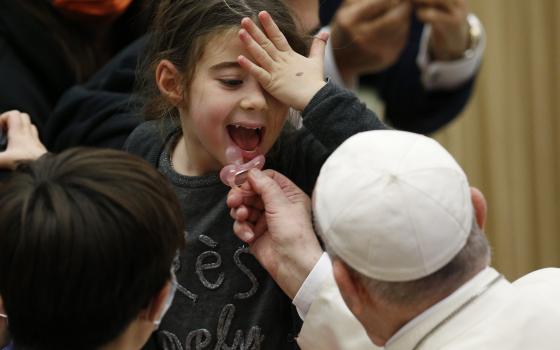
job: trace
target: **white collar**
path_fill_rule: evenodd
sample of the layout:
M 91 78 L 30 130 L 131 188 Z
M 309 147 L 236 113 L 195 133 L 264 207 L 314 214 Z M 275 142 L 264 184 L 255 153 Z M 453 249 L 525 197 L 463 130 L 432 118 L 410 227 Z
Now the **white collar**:
M 500 275 L 494 268 L 487 267 L 450 295 L 432 306 L 410 321 L 400 329 L 389 339 L 385 345 L 385 350 L 407 349 L 411 349 L 427 335 L 431 331 L 465 304 L 471 298 L 482 292 L 488 285 Z

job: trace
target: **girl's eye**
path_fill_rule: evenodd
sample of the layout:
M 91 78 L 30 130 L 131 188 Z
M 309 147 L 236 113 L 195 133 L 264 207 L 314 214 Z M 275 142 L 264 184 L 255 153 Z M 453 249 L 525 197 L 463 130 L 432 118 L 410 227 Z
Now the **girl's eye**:
M 242 80 L 234 79 L 220 79 L 220 82 L 224 85 L 228 87 L 236 87 L 242 84 L 243 82 Z

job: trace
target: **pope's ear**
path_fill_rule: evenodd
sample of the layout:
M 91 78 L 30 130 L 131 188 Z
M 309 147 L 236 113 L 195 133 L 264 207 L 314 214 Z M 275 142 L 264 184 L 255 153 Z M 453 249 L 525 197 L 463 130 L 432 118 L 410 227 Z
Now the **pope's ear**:
M 487 215 L 487 203 L 485 198 L 481 191 L 477 188 L 471 186 L 471 198 L 475 213 L 477 223 L 480 228 L 484 230 L 485 226 Z
M 361 284 L 354 277 L 345 263 L 336 257 L 333 262 L 333 271 L 334 277 L 343 299 L 350 310 L 358 317 L 362 316 L 365 311 L 363 307 L 362 297 L 363 293 Z
M 168 60 L 165 59 L 160 61 L 156 69 L 156 82 L 161 94 L 172 104 L 175 106 L 179 105 L 183 99 L 183 89 L 181 76 L 175 65 Z

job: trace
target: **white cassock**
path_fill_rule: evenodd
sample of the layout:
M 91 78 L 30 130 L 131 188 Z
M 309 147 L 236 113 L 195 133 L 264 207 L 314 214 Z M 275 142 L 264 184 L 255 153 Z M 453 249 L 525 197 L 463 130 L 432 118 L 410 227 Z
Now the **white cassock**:
M 511 283 L 492 268 L 488 267 L 448 297 L 439 302 L 402 327 L 386 344 L 385 350 L 510 350 L 545 350 L 560 349 L 560 268 L 551 268 L 535 271 Z M 302 349 L 319 349 L 323 350 L 336 349 L 380 349 L 369 341 L 365 331 L 344 304 L 333 278 L 329 276 L 325 281 L 323 286 L 305 317 L 303 327 L 297 340 Z

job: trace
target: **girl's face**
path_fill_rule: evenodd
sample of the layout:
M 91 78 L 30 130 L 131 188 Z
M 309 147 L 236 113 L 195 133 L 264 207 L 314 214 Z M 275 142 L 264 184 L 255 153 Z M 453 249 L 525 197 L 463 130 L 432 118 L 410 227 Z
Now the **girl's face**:
M 288 108 L 270 95 L 261 87 L 255 78 L 241 68 L 236 61 L 239 55 L 253 59 L 238 37 L 236 29 L 215 36 L 206 45 L 203 56 L 197 63 L 188 91 L 186 103 L 183 108 L 179 108 L 186 150 L 186 166 L 199 175 L 213 171 L 217 171 L 227 164 L 226 151 L 230 146 L 238 149 L 246 162 L 261 154 L 266 154 L 279 136 L 286 118 Z

